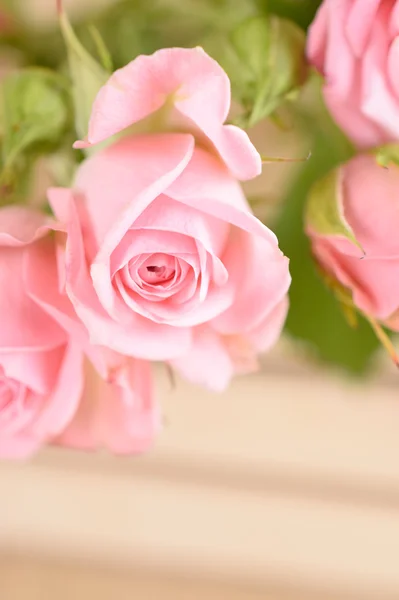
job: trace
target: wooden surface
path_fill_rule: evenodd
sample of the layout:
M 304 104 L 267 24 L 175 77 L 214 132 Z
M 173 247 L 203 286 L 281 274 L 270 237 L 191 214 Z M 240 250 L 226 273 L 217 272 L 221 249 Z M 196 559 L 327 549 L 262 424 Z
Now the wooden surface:
M 399 417 L 398 389 L 395 377 L 361 386 L 306 369 L 284 371 L 285 362 L 271 366 L 261 375 L 238 379 L 226 394 L 217 396 L 179 382 L 176 390 L 170 392 L 165 375 L 158 378 L 164 400 L 165 430 L 153 452 L 144 457 L 133 459 L 111 457 L 105 454 L 85 455 L 59 450 L 46 450 L 29 465 L 0 464 L 0 552 L 4 553 L 0 571 L 0 589 L 16 589 L 5 600 L 26 599 L 23 580 L 42 581 L 46 592 L 65 576 L 88 591 L 84 597 L 102 599 L 95 590 L 96 572 L 110 582 L 102 589 L 141 589 L 139 597 L 179 598 L 204 585 L 202 597 L 241 598 L 311 599 L 352 598 L 382 600 L 399 597 Z M 56 565 L 46 562 L 46 557 L 57 561 Z M 154 591 L 159 584 L 165 595 Z M 17 572 L 30 574 L 18 579 Z

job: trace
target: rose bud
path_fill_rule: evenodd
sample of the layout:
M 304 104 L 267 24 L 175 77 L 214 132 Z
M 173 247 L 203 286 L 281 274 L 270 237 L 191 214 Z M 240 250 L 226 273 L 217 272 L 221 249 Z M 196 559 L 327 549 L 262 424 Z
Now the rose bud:
M 316 183 L 311 192 L 306 213 L 306 231 L 310 238 L 313 253 L 318 263 L 344 303 L 351 305 L 363 314 L 375 328 L 377 322 L 399 332 L 399 238 L 397 232 L 399 225 L 399 207 L 397 201 L 399 193 L 399 167 L 391 163 L 387 169 L 378 164 L 375 156 L 364 154 L 356 157 L 332 172 Z

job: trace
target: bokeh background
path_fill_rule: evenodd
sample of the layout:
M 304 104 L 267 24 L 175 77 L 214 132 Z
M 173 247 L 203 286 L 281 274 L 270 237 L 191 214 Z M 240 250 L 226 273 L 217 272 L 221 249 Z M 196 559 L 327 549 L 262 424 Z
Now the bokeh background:
M 238 379 L 224 395 L 215 395 L 177 381 L 174 388 L 161 368 L 157 378 L 166 427 L 154 450 L 145 457 L 124 459 L 101 454 L 87 455 L 56 449 L 45 451 L 27 465 L 0 463 L 0 598 L 7 600 L 50 600 L 177 599 L 183 598 L 293 600 L 363 599 L 384 600 L 399 598 L 399 429 L 398 376 L 365 323 L 352 331 L 333 298 L 320 281 L 312 262 L 302 223 L 303 204 L 312 181 L 351 153 L 347 143 L 326 115 L 312 79 L 302 89 L 294 107 L 283 105 L 277 119 L 265 120 L 248 131 L 262 155 L 298 158 L 312 154 L 308 162 L 265 164 L 263 175 L 245 188 L 257 215 L 277 231 L 282 249 L 290 257 L 292 274 L 291 307 L 285 335 L 275 350 L 263 360 L 261 373 Z M 86 24 L 95 23 L 111 53 L 116 68 L 139 53 L 170 45 L 193 46 L 211 38 L 216 24 L 224 31 L 252 14 L 253 10 L 292 15 L 301 27 L 307 27 L 317 8 L 318 0 L 275 0 L 268 3 L 234 0 L 63 0 L 80 38 L 90 49 L 92 42 Z M 0 45 L 0 75 L 27 63 L 62 69 L 66 54 L 56 20 L 55 0 L 0 0 L 17 18 L 6 27 Z M 45 187 L 54 181 L 54 160 L 43 158 L 35 163 L 35 201 L 41 203 Z

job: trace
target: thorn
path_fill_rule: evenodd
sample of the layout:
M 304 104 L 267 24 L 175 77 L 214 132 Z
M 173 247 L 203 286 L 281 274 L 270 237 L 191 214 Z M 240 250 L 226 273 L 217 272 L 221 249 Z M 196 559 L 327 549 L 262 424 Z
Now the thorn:
M 56 9 L 59 16 L 61 16 L 63 13 L 63 1 L 61 0 L 56 0 Z
M 262 157 L 261 155 L 262 163 L 263 164 L 278 162 L 307 162 L 310 158 L 313 152 L 309 151 L 308 155 L 304 158 L 294 158 L 272 157 Z

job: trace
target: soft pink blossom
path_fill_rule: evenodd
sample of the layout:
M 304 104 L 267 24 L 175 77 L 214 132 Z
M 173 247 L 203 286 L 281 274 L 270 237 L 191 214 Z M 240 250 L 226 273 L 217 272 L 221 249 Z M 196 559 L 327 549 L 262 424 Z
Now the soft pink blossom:
M 102 445 L 115 452 L 136 452 L 146 449 L 159 428 L 158 410 L 153 400 L 149 365 L 111 353 L 104 349 L 90 346 L 86 330 L 79 320 L 68 298 L 62 291 L 57 250 L 56 237 L 48 233 L 54 225 L 43 215 L 31 209 L 11 206 L 0 210 L 0 440 L 0 458 L 23 458 L 58 438 L 58 442 L 73 447 L 95 448 Z M 90 378 L 84 376 L 89 370 L 89 360 L 92 364 Z
M 63 313 L 65 305 L 70 303 L 57 294 L 58 280 L 53 240 L 47 234 L 45 219 L 40 214 L 24 208 L 11 206 L 0 210 L 0 422 L 0 456 L 16 458 L 28 455 L 60 433 L 76 411 L 83 388 L 83 353 L 80 343 L 69 336 L 65 330 L 35 295 L 35 288 L 45 286 L 51 295 L 54 313 Z
M 388 325 L 394 329 L 399 330 L 399 237 L 396 233 L 399 229 L 399 205 L 397 201 L 399 194 L 399 167 L 392 165 L 386 170 L 376 163 L 375 157 L 367 155 L 359 155 L 340 168 L 339 178 L 340 184 L 338 189 L 345 219 L 361 248 L 345 237 L 336 235 L 322 235 L 308 227 L 308 232 L 311 238 L 313 252 L 324 270 L 352 292 L 353 302 L 362 312 Z
M 65 259 L 66 269 L 66 290 L 77 312 L 89 331 L 91 342 L 140 359 L 168 361 L 188 378 L 216 389 L 224 389 L 234 372 L 252 369 L 256 364 L 256 354 L 269 348 L 279 337 L 288 307 L 286 295 L 290 282 L 288 262 L 279 249 L 276 236 L 252 214 L 237 179 L 253 177 L 260 172 L 260 157 L 244 132 L 235 127 L 223 125 L 231 102 L 228 78 L 219 66 L 201 50 L 172 49 L 160 51 L 149 57 L 140 57 L 114 75 L 98 95 L 91 118 L 88 138 L 90 143 L 100 142 L 141 119 L 141 132 L 131 129 L 120 139 L 100 150 L 81 165 L 72 190 L 54 189 L 49 192 L 50 203 L 67 236 Z M 148 131 L 149 126 L 161 128 L 161 132 Z M 148 121 L 151 111 L 158 112 Z
M 338 124 L 359 147 L 364 148 L 381 145 L 386 142 L 399 139 L 399 80 L 397 75 L 399 67 L 399 0 L 324 0 L 309 31 L 307 52 L 310 62 L 325 76 L 324 97 L 327 105 Z

